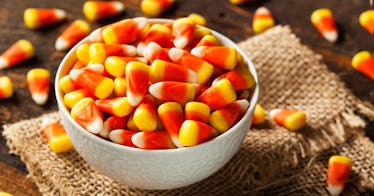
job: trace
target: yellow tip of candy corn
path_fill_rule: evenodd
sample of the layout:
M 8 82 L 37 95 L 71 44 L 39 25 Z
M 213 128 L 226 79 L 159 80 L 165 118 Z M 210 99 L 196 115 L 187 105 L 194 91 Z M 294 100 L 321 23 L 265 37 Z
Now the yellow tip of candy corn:
M 369 33 L 373 35 L 374 33 L 374 10 L 368 10 L 361 13 L 359 18 L 359 22 Z
M 5 99 L 11 97 L 13 94 L 13 87 L 11 79 L 7 76 L 3 76 L 1 77 L 0 78 L 0 99 Z

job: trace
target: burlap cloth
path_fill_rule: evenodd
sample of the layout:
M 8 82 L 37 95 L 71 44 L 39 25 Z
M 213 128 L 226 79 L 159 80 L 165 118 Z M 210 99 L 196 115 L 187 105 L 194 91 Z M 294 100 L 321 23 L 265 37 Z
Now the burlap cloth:
M 364 135 L 365 119 L 374 119 L 374 110 L 372 105 L 362 102 L 353 96 L 335 74 L 331 73 L 321 61 L 321 57 L 302 45 L 299 40 L 288 27 L 277 26 L 260 35 L 249 39 L 239 44 L 248 54 L 253 61 L 258 71 L 261 91 L 259 102 L 267 110 L 284 107 L 301 109 L 309 113 L 308 126 L 296 133 L 288 131 L 270 121 L 259 127 L 252 127 L 239 151 L 227 165 L 209 178 L 190 186 L 173 190 L 161 191 L 140 190 L 119 184 L 108 178 L 95 172 L 74 150 L 68 153 L 57 155 L 50 151 L 41 133 L 41 117 L 23 121 L 10 125 L 5 125 L 3 133 L 12 154 L 19 155 L 26 165 L 31 179 L 35 182 L 41 192 L 46 195 L 328 195 L 326 184 L 327 163 L 330 156 L 336 154 L 346 155 L 354 161 L 353 169 L 343 195 L 369 195 L 374 189 L 374 144 Z M 45 115 L 59 119 L 58 112 Z

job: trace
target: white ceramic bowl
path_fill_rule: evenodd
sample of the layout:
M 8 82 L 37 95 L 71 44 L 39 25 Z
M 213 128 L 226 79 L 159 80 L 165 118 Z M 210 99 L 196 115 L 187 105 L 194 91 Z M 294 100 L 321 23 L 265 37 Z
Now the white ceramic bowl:
M 214 35 L 224 44 L 235 48 L 243 57 L 257 84 L 256 88 L 250 100 L 250 105 L 243 118 L 228 131 L 207 142 L 191 147 L 163 150 L 145 150 L 123 146 L 100 138 L 85 130 L 76 122 L 72 118 L 69 111 L 63 101 L 63 94 L 58 85 L 59 79 L 68 73 L 76 59 L 75 52 L 77 46 L 89 40 L 86 38 L 69 51 L 62 61 L 57 71 L 55 83 L 55 89 L 56 97 L 63 125 L 66 129 L 76 151 L 95 169 L 99 172 L 121 183 L 137 188 L 158 190 L 167 189 L 171 189 L 186 186 L 201 181 L 214 173 L 224 166 L 234 155 L 238 150 L 244 139 L 250 127 L 253 113 L 259 95 L 257 74 L 252 63 L 245 53 L 232 41 L 218 32 L 212 31 Z M 148 19 L 150 22 L 163 23 L 171 20 L 166 19 Z

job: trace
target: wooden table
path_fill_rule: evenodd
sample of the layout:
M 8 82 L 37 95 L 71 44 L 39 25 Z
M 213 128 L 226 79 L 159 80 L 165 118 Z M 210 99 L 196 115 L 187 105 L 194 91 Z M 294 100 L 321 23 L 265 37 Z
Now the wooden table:
M 351 59 L 358 51 L 365 50 L 374 51 L 374 37 L 361 27 L 358 21 L 360 13 L 371 8 L 368 0 L 357 1 L 347 0 L 330 1 L 322 0 L 307 1 L 293 0 L 266 0 L 239 6 L 231 5 L 228 0 L 192 0 L 186 1 L 176 0 L 176 4 L 161 17 L 176 18 L 185 16 L 192 12 L 199 13 L 207 18 L 207 26 L 230 37 L 234 41 L 238 42 L 254 35 L 251 27 L 254 10 L 260 6 L 265 6 L 269 8 L 278 24 L 289 25 L 297 36 L 301 38 L 301 42 L 323 56 L 325 62 L 330 70 L 336 73 L 350 90 L 358 97 L 374 104 L 374 82 L 355 70 L 351 66 Z M 58 66 L 66 52 L 57 52 L 54 48 L 54 42 L 61 31 L 75 19 L 86 19 L 81 11 L 84 0 L 58 0 L 54 1 L 46 0 L 2 0 L 0 8 L 0 52 L 2 52 L 13 43 L 19 39 L 26 38 L 34 44 L 36 51 L 36 57 L 28 61 L 7 70 L 0 70 L 0 75 L 7 75 L 13 80 L 15 93 L 11 99 L 0 100 L 0 125 L 12 123 L 25 119 L 36 117 L 44 113 L 57 110 L 54 94 L 52 92 L 48 103 L 44 106 L 38 106 L 30 98 L 26 82 L 26 73 L 30 68 L 41 67 L 49 69 L 54 77 Z M 27 171 L 19 157 L 9 154 L 4 138 L 0 136 L 0 191 L 6 191 L 16 195 L 40 195 L 34 183 L 26 177 Z M 28 30 L 23 23 L 23 11 L 29 7 L 60 8 L 65 10 L 69 13 L 68 20 L 52 27 L 39 30 Z M 310 22 L 310 15 L 313 10 L 323 7 L 329 8 L 334 12 L 336 21 L 339 28 L 340 35 L 338 43 L 332 44 L 323 39 Z M 126 11 L 118 17 L 100 23 L 89 22 L 95 28 L 122 18 L 129 18 L 143 15 L 139 8 L 140 0 L 122 0 L 126 6 Z M 368 134 L 373 138 L 374 122 L 368 122 Z

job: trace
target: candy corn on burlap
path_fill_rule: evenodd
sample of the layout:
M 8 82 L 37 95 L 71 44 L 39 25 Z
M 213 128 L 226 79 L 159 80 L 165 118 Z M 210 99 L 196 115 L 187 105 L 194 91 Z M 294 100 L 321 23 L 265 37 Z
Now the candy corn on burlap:
M 229 163 L 216 173 L 204 180 L 190 186 L 173 190 L 161 191 L 148 191 L 132 188 L 125 185 L 121 185 L 96 172 L 74 151 L 56 156 L 49 148 L 47 143 L 43 139 L 41 131 L 41 122 L 43 117 L 23 121 L 10 125 L 5 125 L 3 133 L 11 152 L 19 156 L 25 162 L 31 178 L 35 181 L 41 192 L 46 195 L 187 195 L 328 195 L 327 186 L 327 164 L 330 157 L 337 154 L 343 155 L 351 158 L 353 163 L 352 170 L 344 189 L 342 195 L 367 195 L 374 190 L 374 144 L 364 135 L 365 119 L 374 119 L 374 107 L 357 99 L 351 92 L 347 90 L 337 76 L 329 71 L 319 56 L 300 44 L 299 39 L 291 32 L 289 27 L 277 26 L 263 33 L 238 44 L 246 51 L 254 63 L 259 75 L 261 92 L 259 102 L 267 111 L 273 108 L 285 108 L 292 107 L 308 112 L 308 124 L 297 132 L 291 132 L 280 126 L 268 120 L 260 126 L 253 126 L 239 150 Z M 59 120 L 58 113 L 54 112 L 46 115 Z

